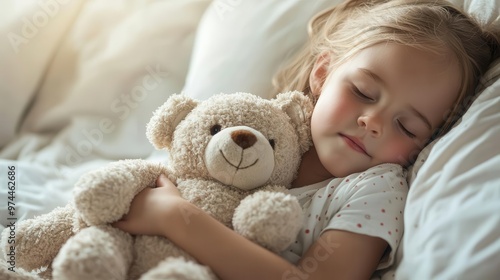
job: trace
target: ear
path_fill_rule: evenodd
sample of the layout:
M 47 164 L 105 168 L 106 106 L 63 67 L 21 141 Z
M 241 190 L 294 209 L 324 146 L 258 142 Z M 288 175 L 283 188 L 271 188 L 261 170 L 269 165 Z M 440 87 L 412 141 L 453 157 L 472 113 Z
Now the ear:
M 195 100 L 182 94 L 176 94 L 171 96 L 168 100 L 153 113 L 153 116 L 147 125 L 147 137 L 156 149 L 170 148 L 173 138 L 174 131 L 178 125 L 199 103 Z
M 308 150 L 312 143 L 310 131 L 310 121 L 313 109 L 313 105 L 312 100 L 308 97 L 302 92 L 296 91 L 289 92 L 283 93 L 278 94 L 273 102 L 276 102 L 277 107 L 284 111 L 289 117 L 296 131 L 299 138 L 301 153 L 303 153 Z
M 311 95 L 316 99 L 318 98 L 321 92 L 324 83 L 327 77 L 328 73 L 328 69 L 330 62 L 330 55 L 326 52 L 319 55 L 314 65 L 309 78 L 309 83 L 311 91 Z

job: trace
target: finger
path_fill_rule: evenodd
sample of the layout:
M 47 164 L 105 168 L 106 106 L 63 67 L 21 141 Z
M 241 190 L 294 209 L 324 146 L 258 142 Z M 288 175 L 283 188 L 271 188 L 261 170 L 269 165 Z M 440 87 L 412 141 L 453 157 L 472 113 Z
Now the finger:
M 160 174 L 160 175 L 157 180 L 157 187 L 163 187 L 168 186 L 175 187 L 175 185 L 167 178 L 165 174 Z

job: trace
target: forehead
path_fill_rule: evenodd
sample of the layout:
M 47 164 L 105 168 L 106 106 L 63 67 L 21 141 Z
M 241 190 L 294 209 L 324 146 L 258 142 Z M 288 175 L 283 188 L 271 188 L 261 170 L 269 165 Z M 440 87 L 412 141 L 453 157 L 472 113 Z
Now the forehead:
M 444 114 L 449 111 L 458 98 L 461 82 L 461 73 L 457 61 L 449 50 L 438 54 L 401 45 L 388 43 L 389 44 L 379 44 L 360 51 L 350 62 L 349 68 L 353 70 L 361 68 L 368 69 L 382 79 L 387 92 L 403 104 L 412 106 L 428 117 L 435 128 L 445 120 Z

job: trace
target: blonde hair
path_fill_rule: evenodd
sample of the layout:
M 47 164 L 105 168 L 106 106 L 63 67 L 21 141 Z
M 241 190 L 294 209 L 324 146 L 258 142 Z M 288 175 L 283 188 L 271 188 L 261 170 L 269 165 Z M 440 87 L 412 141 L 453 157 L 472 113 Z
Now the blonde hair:
M 326 52 L 331 53 L 330 70 L 348 60 L 362 50 L 379 43 L 396 43 L 435 53 L 451 52 L 456 58 L 462 70 L 462 82 L 459 94 L 454 106 L 444 117 L 444 123 L 434 136 L 439 136 L 447 132 L 453 124 L 464 112 L 471 102 L 480 78 L 485 72 L 492 60 L 498 56 L 499 40 L 497 34 L 482 28 L 475 20 L 446 1 L 432 0 L 397 0 L 393 1 L 373 0 L 369 1 L 351 0 L 322 12 L 312 19 L 309 25 L 310 40 L 306 46 L 291 63 L 276 76 L 273 82 L 277 91 L 300 90 L 310 95 L 309 76 L 319 55 Z

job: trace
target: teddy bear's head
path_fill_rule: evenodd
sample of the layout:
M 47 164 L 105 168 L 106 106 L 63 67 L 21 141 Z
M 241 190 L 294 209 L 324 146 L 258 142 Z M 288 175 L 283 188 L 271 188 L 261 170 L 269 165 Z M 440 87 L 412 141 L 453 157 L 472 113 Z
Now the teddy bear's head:
M 288 185 L 293 181 L 302 155 L 311 145 L 310 128 L 310 118 L 313 106 L 309 98 L 299 91 L 279 94 L 275 99 L 269 100 L 247 93 L 218 94 L 204 101 L 198 101 L 183 95 L 173 95 L 154 114 L 147 128 L 148 139 L 158 149 L 168 149 L 170 156 L 170 165 L 178 178 L 192 179 L 197 178 L 210 180 L 215 179 L 225 184 L 245 190 L 249 190 L 265 184 Z

